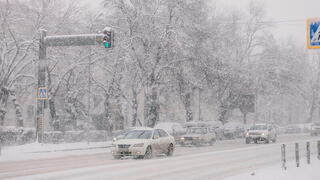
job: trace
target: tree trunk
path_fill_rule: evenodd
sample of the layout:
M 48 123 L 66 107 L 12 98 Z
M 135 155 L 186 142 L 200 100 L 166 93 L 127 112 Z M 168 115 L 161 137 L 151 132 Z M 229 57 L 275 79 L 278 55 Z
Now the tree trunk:
M 145 120 L 148 127 L 154 127 L 157 123 L 159 120 L 159 112 L 160 108 L 158 96 L 157 87 L 156 81 L 154 77 L 154 73 L 152 73 L 149 78 L 149 85 L 147 88 L 151 91 L 147 91 L 145 94 L 146 98 L 145 99 Z
M 318 104 L 318 100 L 319 96 L 318 95 L 320 87 L 320 59 L 319 57 L 318 64 L 318 70 L 317 77 L 314 87 L 313 85 L 312 94 L 312 100 L 310 109 L 309 114 L 309 116 L 307 122 L 309 123 L 313 121 L 313 114 L 315 110 L 319 103 Z
M 9 95 L 9 90 L 8 92 L 7 88 L 2 87 L 0 90 L 0 126 L 3 126 L 4 124 L 5 118 L 7 111 L 7 103 Z
M 311 108 L 310 106 L 309 114 L 308 118 L 307 123 L 311 123 L 313 120 L 313 115 L 316 108 L 316 104 L 318 99 L 317 92 L 318 94 L 318 90 L 319 88 L 317 86 L 316 84 L 316 86 L 313 90 L 312 97 Z
M 184 99 L 183 102 L 185 108 L 186 114 L 186 122 L 194 121 L 193 120 L 193 112 L 191 106 L 191 96 L 193 95 L 189 92 L 190 93 L 186 93 L 183 98 Z
M 19 127 L 23 127 L 23 122 L 22 109 L 20 105 L 17 101 L 16 99 L 16 95 L 15 91 L 10 91 L 10 96 L 11 94 L 13 105 L 14 103 L 16 118 L 16 126 Z
M 243 123 L 246 124 L 247 124 L 247 113 L 243 113 Z
M 178 74 L 179 89 L 180 98 L 184 106 L 186 114 L 186 122 L 194 121 L 193 120 L 193 112 L 191 107 L 192 103 L 192 94 L 190 89 L 186 84 L 186 83 L 183 78 L 182 73 Z
M 112 130 L 113 128 L 111 123 L 110 122 L 111 113 L 110 110 L 111 106 L 110 108 L 110 98 L 109 94 L 106 94 L 104 104 L 104 118 L 103 116 L 104 121 L 103 119 L 105 126 L 106 124 L 106 129 L 109 137 L 110 136 L 112 135 Z
M 159 109 L 158 95 L 155 87 L 153 87 L 149 93 L 146 93 L 145 111 L 145 117 L 146 123 L 148 127 L 154 127 L 159 120 Z
M 121 103 L 120 98 L 120 96 L 115 97 L 116 99 L 117 107 L 119 111 L 118 110 L 119 115 L 119 119 L 116 119 L 120 122 L 118 122 L 119 124 L 118 128 L 121 130 L 123 130 L 125 126 L 125 120 L 123 114 Z
M 52 92 L 52 84 L 51 75 L 47 66 L 48 87 L 49 101 L 49 107 L 51 118 L 50 125 L 53 129 L 55 131 L 59 131 L 61 130 L 60 126 L 60 122 L 58 118 L 56 113 L 55 102 L 55 94 L 56 93 Z
M 132 121 L 132 126 L 135 127 L 137 123 L 138 122 L 141 127 L 142 125 L 142 124 L 140 120 L 138 118 L 138 104 L 137 95 L 136 91 L 132 89 L 133 97 L 132 104 L 133 108 Z

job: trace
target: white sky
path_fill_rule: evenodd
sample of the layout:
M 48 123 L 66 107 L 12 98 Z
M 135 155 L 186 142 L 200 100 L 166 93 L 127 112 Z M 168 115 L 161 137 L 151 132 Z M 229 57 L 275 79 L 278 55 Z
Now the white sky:
M 316 17 L 320 17 L 320 0 L 212 0 L 213 2 L 217 2 L 219 6 L 219 4 L 224 4 L 228 6 L 231 6 L 242 11 L 246 11 L 249 1 L 258 1 L 264 3 L 267 15 L 267 19 L 274 21 L 300 20 L 299 22 L 277 23 L 271 30 L 277 38 L 291 38 L 301 45 L 305 46 L 306 40 L 306 19 Z M 99 7 L 99 2 L 104 0 L 80 0 L 89 4 L 91 4 L 91 7 Z
M 306 19 L 316 17 L 320 17 L 320 0 L 252 0 L 254 1 L 258 1 L 264 3 L 267 15 L 267 19 L 274 21 L 300 20 L 299 22 L 277 23 L 271 30 L 277 38 L 290 38 L 294 39 L 298 43 L 305 46 L 306 40 Z M 216 0 L 220 3 L 229 5 L 234 7 L 240 10 L 245 10 L 248 4 L 251 0 Z

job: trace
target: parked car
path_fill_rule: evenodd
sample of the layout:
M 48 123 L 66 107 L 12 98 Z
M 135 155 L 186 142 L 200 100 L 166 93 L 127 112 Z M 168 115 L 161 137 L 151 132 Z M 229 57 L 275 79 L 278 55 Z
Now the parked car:
M 212 145 L 214 144 L 216 140 L 216 136 L 215 131 L 208 127 L 190 127 L 186 129 L 188 130 L 187 131 L 185 135 L 181 136 L 180 141 L 180 143 L 182 146 L 187 145 L 193 145 L 197 146 L 205 144 L 209 144 Z
M 232 127 L 225 127 L 223 130 L 223 135 L 224 139 L 229 139 L 227 140 L 234 139 L 235 139 L 235 129 Z
M 186 129 L 184 128 L 183 127 L 181 124 L 172 122 L 162 122 L 164 123 L 160 123 L 155 126 L 155 128 L 160 129 L 162 129 L 169 133 L 170 135 L 174 137 L 176 142 L 177 142 L 181 139 L 179 138 L 186 133 Z
M 230 122 L 226 124 L 223 127 L 223 133 L 224 139 L 231 139 L 240 138 L 244 138 L 245 134 L 245 129 L 243 124 L 236 122 Z
M 266 143 L 268 143 L 271 141 L 276 142 L 277 138 L 277 132 L 274 126 L 270 124 L 257 124 L 252 126 L 251 126 L 249 130 L 247 131 L 245 140 L 246 144 L 248 144 L 252 142 L 257 143 L 258 141 L 262 141 Z
M 225 138 L 224 135 L 224 129 L 221 127 L 217 128 L 213 128 L 214 131 L 216 135 L 216 140 L 223 140 Z
M 310 132 L 311 136 L 316 136 L 320 134 L 320 122 L 314 122 L 311 126 L 311 131 Z
M 175 142 L 174 138 L 170 135 L 163 129 L 158 129 L 152 128 L 142 127 L 138 128 L 128 131 L 122 139 L 116 140 L 113 143 L 113 147 L 111 148 L 111 152 L 114 158 L 118 159 L 125 156 L 132 156 L 135 158 L 141 158 L 148 159 L 152 158 L 155 154 L 165 154 L 168 156 L 172 156 L 175 148 Z

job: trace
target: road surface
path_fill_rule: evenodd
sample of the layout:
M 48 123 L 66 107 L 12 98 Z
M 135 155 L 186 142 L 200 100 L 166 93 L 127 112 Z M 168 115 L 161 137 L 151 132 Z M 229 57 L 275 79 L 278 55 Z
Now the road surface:
M 288 159 L 293 159 L 294 155 L 294 142 L 301 141 L 301 156 L 305 156 L 304 147 L 306 140 L 315 140 L 320 138 L 307 135 L 288 135 L 278 137 L 278 142 L 273 144 L 245 144 L 243 139 L 220 141 L 213 146 L 193 147 L 176 147 L 175 155 L 171 157 L 160 156 L 150 160 L 135 160 L 131 159 L 121 160 L 114 160 L 110 153 L 103 153 L 90 155 L 74 156 L 59 158 L 23 161 L 5 162 L 0 163 L 0 179 L 5 179 L 9 178 L 16 179 L 60 179 L 109 179 L 107 180 L 135 179 L 220 179 L 240 173 L 276 164 L 280 164 L 280 145 L 286 142 L 288 151 L 287 153 Z M 311 146 L 311 150 L 314 154 L 317 149 L 313 141 Z

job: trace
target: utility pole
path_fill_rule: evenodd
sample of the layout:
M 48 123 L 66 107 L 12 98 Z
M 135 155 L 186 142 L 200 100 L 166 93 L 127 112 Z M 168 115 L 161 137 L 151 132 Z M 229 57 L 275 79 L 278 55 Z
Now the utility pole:
M 198 121 L 201 121 L 201 90 L 199 87 L 198 98 L 198 112 L 199 110 L 198 115 Z
M 44 114 L 46 99 L 42 97 L 43 98 L 38 97 L 40 96 L 40 88 L 44 88 L 46 85 L 46 68 L 47 64 L 46 59 L 46 44 L 45 46 L 46 31 L 44 30 L 40 30 L 39 52 L 38 72 L 38 76 L 37 101 L 37 110 L 36 125 L 36 129 L 37 141 L 41 143 L 42 141 L 43 143 L 44 122 Z
M 37 100 L 37 108 L 36 127 L 36 131 L 37 141 L 41 143 L 43 142 L 44 122 L 45 121 L 44 117 L 45 110 L 48 106 L 47 100 L 48 98 L 48 93 L 46 85 L 46 72 L 47 66 L 46 51 L 47 47 L 78 46 L 84 46 L 102 44 L 106 48 L 112 48 L 114 40 L 114 32 L 111 28 L 107 27 L 103 30 L 103 34 L 87 34 L 73 35 L 51 36 L 46 36 L 46 30 L 40 30 L 39 52 L 38 73 L 38 77 Z M 90 122 L 90 97 L 89 97 L 88 104 L 88 112 L 89 120 Z M 90 96 L 90 83 L 91 85 L 90 74 L 89 76 L 89 96 Z M 89 56 L 89 67 L 90 69 L 91 60 L 91 56 Z M 89 69 L 89 74 L 92 71 Z M 89 126 L 89 121 L 87 125 Z
M 88 113 L 88 118 L 86 123 L 87 143 L 88 145 L 90 142 L 90 136 L 89 138 L 90 133 L 90 129 L 91 115 L 90 111 L 91 109 L 91 55 L 89 56 L 88 60 L 89 62 L 88 65 L 88 111 L 87 109 Z M 91 53 L 92 51 L 91 46 L 89 49 L 89 54 L 91 54 Z

